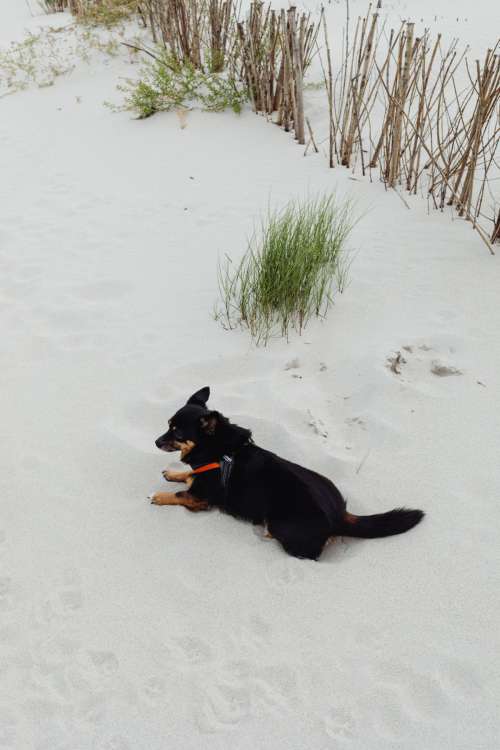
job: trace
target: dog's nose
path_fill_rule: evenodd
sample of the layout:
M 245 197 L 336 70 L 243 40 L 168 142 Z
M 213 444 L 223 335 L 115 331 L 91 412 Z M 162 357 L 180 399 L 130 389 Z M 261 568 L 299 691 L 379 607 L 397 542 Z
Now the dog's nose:
M 160 436 L 155 442 L 156 447 L 160 450 L 163 444 L 163 440 Z

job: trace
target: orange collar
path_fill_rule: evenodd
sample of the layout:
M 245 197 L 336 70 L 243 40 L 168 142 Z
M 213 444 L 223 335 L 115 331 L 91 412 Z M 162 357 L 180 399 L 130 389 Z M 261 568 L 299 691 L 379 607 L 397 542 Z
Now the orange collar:
M 203 465 L 193 470 L 192 470 L 191 474 L 199 474 L 207 471 L 216 469 L 220 469 L 220 463 L 216 462 L 212 463 L 211 463 L 204 465 Z

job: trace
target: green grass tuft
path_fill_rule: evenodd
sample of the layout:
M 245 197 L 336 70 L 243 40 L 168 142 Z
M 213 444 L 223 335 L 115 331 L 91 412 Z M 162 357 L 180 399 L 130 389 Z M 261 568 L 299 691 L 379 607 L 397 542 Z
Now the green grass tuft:
M 229 257 L 219 267 L 219 287 L 221 300 L 216 307 L 216 317 L 225 327 L 232 328 L 238 325 L 247 327 L 257 344 L 266 344 L 272 335 L 277 334 L 287 338 L 292 329 L 301 333 L 312 317 L 324 317 L 333 300 L 334 287 L 341 291 L 345 285 L 348 268 L 344 253 L 346 240 L 353 226 L 352 206 L 348 201 L 339 206 L 333 197 L 324 197 L 289 204 L 280 212 L 270 213 L 258 236 L 253 237 L 241 262 L 236 266 Z

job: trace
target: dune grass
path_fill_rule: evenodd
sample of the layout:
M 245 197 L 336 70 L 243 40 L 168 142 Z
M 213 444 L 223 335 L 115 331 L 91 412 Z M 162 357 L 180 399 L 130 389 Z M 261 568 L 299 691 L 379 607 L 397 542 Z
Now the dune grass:
M 324 317 L 332 302 L 335 289 L 342 291 L 346 278 L 348 266 L 344 252 L 346 240 L 354 224 L 351 202 L 338 203 L 331 196 L 290 203 L 281 212 L 270 212 L 259 233 L 254 235 L 240 263 L 235 265 L 228 256 L 224 263 L 219 264 L 219 287 L 221 300 L 216 308 L 216 317 L 225 327 L 233 328 L 239 325 L 247 327 L 257 344 L 267 344 L 270 337 L 276 334 L 288 338 L 291 329 L 301 333 L 312 317 Z

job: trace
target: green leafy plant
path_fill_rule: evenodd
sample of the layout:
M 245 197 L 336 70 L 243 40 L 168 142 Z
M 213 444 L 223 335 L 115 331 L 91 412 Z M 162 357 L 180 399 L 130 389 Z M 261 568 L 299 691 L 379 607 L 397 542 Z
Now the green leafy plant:
M 157 112 L 170 110 L 198 102 L 208 111 L 220 111 L 230 108 L 236 113 L 240 112 L 244 103 L 248 98 L 247 89 L 238 81 L 229 75 L 203 71 L 186 62 L 181 63 L 165 50 L 161 48 L 151 62 L 147 62 L 142 69 L 140 78 L 136 80 L 128 79 L 117 88 L 125 95 L 123 105 L 115 108 L 135 112 L 139 119 L 147 118 Z
M 230 328 L 240 325 L 248 328 L 252 336 L 258 344 L 266 344 L 271 336 L 276 333 L 288 338 L 290 330 L 302 331 L 312 317 L 324 317 L 333 300 L 334 287 L 341 291 L 345 285 L 348 268 L 344 254 L 346 241 L 353 225 L 351 204 L 346 202 L 339 206 L 333 197 L 323 197 L 288 204 L 282 211 L 270 213 L 259 234 L 254 235 L 242 260 L 235 265 L 228 256 L 218 268 L 220 300 L 216 307 L 215 316 L 225 327 Z

